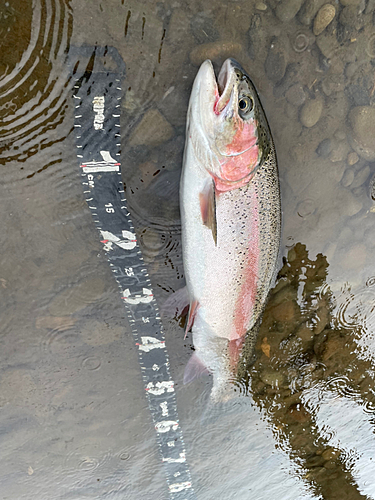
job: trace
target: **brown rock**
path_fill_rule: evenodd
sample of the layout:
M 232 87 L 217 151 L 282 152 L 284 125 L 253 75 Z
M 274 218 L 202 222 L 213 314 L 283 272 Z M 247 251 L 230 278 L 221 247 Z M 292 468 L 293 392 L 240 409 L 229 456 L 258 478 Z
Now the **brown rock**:
M 367 160 L 375 160 L 375 136 L 374 132 L 375 128 L 375 107 L 369 106 L 360 106 L 353 108 L 349 114 L 349 119 L 352 129 L 351 140 L 351 144 L 354 150 L 363 158 Z
M 350 152 L 348 155 L 347 160 L 348 165 L 352 166 L 352 165 L 356 164 L 359 160 L 358 154 L 354 152 Z
M 331 23 L 335 16 L 336 10 L 334 6 L 330 4 L 324 4 L 319 10 L 316 16 L 314 21 L 313 32 L 315 36 L 316 36 L 323 32 L 326 27 Z

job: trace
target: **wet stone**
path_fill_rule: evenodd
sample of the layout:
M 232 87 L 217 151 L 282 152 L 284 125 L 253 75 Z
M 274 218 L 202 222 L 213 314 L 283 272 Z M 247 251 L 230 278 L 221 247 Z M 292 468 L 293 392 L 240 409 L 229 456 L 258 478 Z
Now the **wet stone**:
M 328 25 L 332 22 L 336 14 L 336 10 L 334 6 L 330 4 L 324 4 L 319 10 L 316 16 L 314 21 L 313 32 L 316 36 L 323 32 Z
M 276 83 L 282 79 L 285 73 L 286 67 L 286 58 L 283 50 L 277 41 L 278 40 L 271 41 L 271 43 L 267 57 L 265 63 L 265 71 L 268 78 L 274 83 Z
M 350 152 L 348 155 L 347 160 L 348 165 L 352 166 L 352 165 L 356 164 L 359 160 L 358 154 L 354 152 Z
M 310 25 L 315 17 L 318 11 L 323 5 L 325 2 L 325 0 L 306 0 L 303 5 L 299 13 L 298 12 L 298 17 L 301 23 L 305 25 Z
M 261 2 L 257 2 L 256 5 L 256 9 L 262 11 L 268 10 L 267 9 L 267 5 L 265 3 Z
M 328 138 L 326 139 L 325 139 L 319 144 L 317 149 L 316 151 L 318 155 L 324 158 L 328 156 L 332 150 L 333 147 L 332 140 Z
M 349 187 L 352 183 L 354 179 L 355 174 L 354 170 L 350 169 L 346 169 L 342 178 L 341 183 L 344 187 Z
M 334 74 L 328 76 L 323 80 L 322 85 L 322 89 L 325 94 L 325 95 L 329 96 L 334 92 L 338 92 L 344 90 L 345 86 L 345 80 L 342 74 Z
M 136 146 L 147 145 L 153 147 L 160 145 L 170 139 L 174 133 L 173 128 L 160 112 L 156 109 L 151 109 L 145 113 L 145 114 L 138 125 L 136 126 L 131 135 L 129 141 L 129 146 Z
M 340 17 L 340 21 L 341 25 L 345 27 L 346 35 L 349 39 L 349 37 L 356 34 L 354 33 L 363 27 L 363 16 L 360 15 L 356 6 L 351 5 L 345 7 L 341 12 Z
M 375 160 L 375 136 L 374 132 L 375 128 L 375 107 L 365 106 L 360 106 L 353 108 L 349 114 L 349 119 L 352 131 L 351 138 L 351 144 L 356 153 L 363 158 L 367 160 Z
M 206 12 L 201 12 L 192 18 L 190 25 L 192 34 L 199 44 L 203 44 L 209 42 L 214 42 L 219 38 L 219 34 L 215 27 L 212 19 Z
M 332 162 L 343 162 L 346 157 L 348 153 L 349 147 L 345 140 L 334 145 L 330 154 L 329 157 Z
M 275 13 L 279 20 L 283 22 L 287 22 L 294 18 L 301 7 L 304 0 L 284 0 L 277 5 Z
M 369 165 L 366 165 L 356 173 L 355 177 L 351 186 L 352 189 L 357 188 L 363 185 L 368 178 L 370 174 L 370 169 Z
M 355 107 L 358 106 L 366 106 L 370 103 L 369 96 L 369 92 L 367 88 L 367 85 L 363 84 L 351 84 L 346 87 L 345 92 L 349 100 L 351 105 Z
M 337 54 L 338 49 L 337 39 L 335 33 L 328 32 L 332 30 L 328 30 L 323 32 L 316 38 L 316 42 L 320 50 L 324 57 L 328 59 L 332 58 Z
M 301 84 L 297 83 L 298 84 L 293 85 L 289 88 L 285 94 L 285 97 L 287 101 L 291 104 L 295 106 L 299 106 L 303 104 L 305 102 L 306 98 L 305 91 L 304 93 L 303 87 Z
M 301 109 L 300 118 L 301 123 L 306 127 L 310 128 L 314 126 L 319 120 L 321 116 L 323 108 L 323 101 L 319 97 L 313 100 L 308 100 Z
M 340 129 L 339 129 L 335 132 L 334 136 L 336 140 L 342 141 L 346 139 L 346 134 L 344 130 Z

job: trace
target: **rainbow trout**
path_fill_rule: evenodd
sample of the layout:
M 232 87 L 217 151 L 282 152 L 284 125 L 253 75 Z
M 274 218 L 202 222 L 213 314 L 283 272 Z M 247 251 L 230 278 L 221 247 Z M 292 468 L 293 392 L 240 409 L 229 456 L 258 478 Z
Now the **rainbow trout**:
M 257 328 L 275 273 L 279 246 L 281 217 L 278 172 L 275 150 L 268 124 L 256 90 L 249 77 L 235 60 L 229 59 L 224 62 L 217 80 L 210 60 L 206 60 L 201 66 L 195 79 L 189 103 L 183 168 L 180 187 L 180 201 L 182 228 L 183 258 L 190 307 L 186 332 L 192 330 L 195 351 L 185 370 L 185 382 L 189 382 L 205 370 L 213 374 L 212 399 L 221 399 L 229 381 L 234 379 L 239 358 L 246 333 L 255 344 Z

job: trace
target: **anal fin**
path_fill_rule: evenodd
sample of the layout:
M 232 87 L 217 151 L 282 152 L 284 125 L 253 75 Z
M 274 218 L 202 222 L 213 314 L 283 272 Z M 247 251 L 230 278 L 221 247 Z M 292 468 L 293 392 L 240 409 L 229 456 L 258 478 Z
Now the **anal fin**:
M 200 200 L 200 204 L 202 219 L 204 225 L 211 229 L 213 238 L 216 246 L 217 244 L 217 231 L 216 208 L 215 187 L 214 180 L 207 182 L 207 184 L 200 194 L 199 196 Z

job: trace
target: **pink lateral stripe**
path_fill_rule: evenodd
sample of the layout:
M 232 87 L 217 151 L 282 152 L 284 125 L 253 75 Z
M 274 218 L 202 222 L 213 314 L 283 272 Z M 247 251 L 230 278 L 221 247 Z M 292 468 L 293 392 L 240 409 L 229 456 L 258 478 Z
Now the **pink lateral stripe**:
M 251 319 L 257 294 L 258 267 L 259 265 L 259 236 L 258 213 L 258 201 L 256 193 L 253 191 L 251 207 L 252 219 L 252 225 L 248 245 L 247 263 L 244 270 L 244 278 L 243 283 L 238 295 L 234 316 L 235 320 L 231 334 L 230 340 L 235 340 L 244 337 L 247 332 Z

